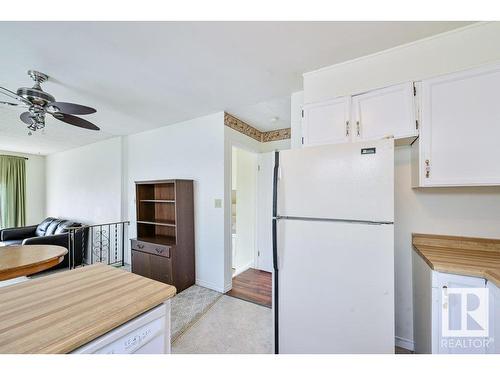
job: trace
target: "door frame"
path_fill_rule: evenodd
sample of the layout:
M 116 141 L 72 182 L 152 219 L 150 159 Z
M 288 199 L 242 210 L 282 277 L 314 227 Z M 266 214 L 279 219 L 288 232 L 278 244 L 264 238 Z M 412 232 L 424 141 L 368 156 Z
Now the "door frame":
M 221 292 L 225 293 L 232 289 L 232 236 L 231 223 L 232 219 L 231 206 L 232 178 L 232 148 L 235 147 L 257 155 L 261 153 L 259 147 L 253 147 L 247 143 L 236 140 L 230 135 L 226 133 L 224 154 L 225 158 L 224 167 L 225 172 L 224 175 L 224 218 L 224 268 L 223 273 L 224 287 Z M 257 190 L 257 178 L 256 180 L 255 192 Z M 258 251 L 254 250 L 254 258 Z M 233 129 L 224 129 L 226 131 Z M 255 218 L 257 221 L 257 214 Z M 257 224 L 255 221 L 255 228 Z

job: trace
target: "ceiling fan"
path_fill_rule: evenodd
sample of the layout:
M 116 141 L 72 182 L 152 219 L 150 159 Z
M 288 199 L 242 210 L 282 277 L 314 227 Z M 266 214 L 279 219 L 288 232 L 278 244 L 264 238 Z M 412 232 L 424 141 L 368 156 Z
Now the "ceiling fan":
M 33 131 L 39 130 L 45 128 L 45 118 L 46 114 L 52 115 L 56 119 L 71 125 L 91 130 L 99 130 L 101 129 L 89 121 L 73 115 L 85 115 L 97 112 L 94 108 L 76 104 L 56 101 L 54 97 L 41 89 L 41 84 L 50 78 L 45 74 L 34 70 L 30 70 L 26 73 L 36 82 L 32 88 L 22 87 L 15 92 L 9 90 L 0 86 L 0 92 L 12 99 L 16 100 L 16 102 L 10 102 L 0 101 L 0 104 L 23 107 L 29 109 L 20 115 L 21 122 L 24 122 L 29 130 L 28 134 L 31 135 Z

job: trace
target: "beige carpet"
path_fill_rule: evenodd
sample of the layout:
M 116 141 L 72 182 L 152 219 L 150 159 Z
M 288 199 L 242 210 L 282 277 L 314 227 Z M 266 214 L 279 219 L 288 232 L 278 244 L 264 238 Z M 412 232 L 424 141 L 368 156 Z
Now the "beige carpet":
M 174 296 L 171 301 L 171 341 L 174 341 L 193 324 L 223 295 L 220 293 L 200 286 L 194 285 Z
M 172 344 L 172 353 L 177 354 L 273 354 L 273 313 L 269 308 L 228 296 L 224 294 L 208 311 Z

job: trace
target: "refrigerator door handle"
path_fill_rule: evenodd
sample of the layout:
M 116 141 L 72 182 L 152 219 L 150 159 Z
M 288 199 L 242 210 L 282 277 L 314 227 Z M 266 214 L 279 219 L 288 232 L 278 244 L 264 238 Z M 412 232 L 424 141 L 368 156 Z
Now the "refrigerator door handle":
M 278 269 L 278 261 L 277 226 L 277 220 L 279 220 L 277 203 L 278 197 L 278 191 L 279 169 L 279 153 L 277 150 L 275 153 L 275 160 L 273 180 L 273 210 L 272 233 L 273 257 L 273 267 L 276 272 Z
M 278 188 L 278 180 L 280 176 L 279 159 L 279 152 L 275 151 L 275 162 L 273 180 L 273 209 L 272 232 L 273 258 L 273 264 L 274 276 L 273 280 L 274 288 L 274 299 L 273 303 L 274 313 L 274 348 L 275 354 L 279 354 L 279 288 L 278 284 L 279 282 L 278 255 L 277 232 L 277 217 L 278 209 L 277 211 Z
M 278 186 L 278 181 L 280 177 L 279 158 L 279 152 L 275 152 L 275 163 L 273 173 L 273 217 L 274 219 L 277 215 L 277 211 L 278 212 L 277 208 L 278 190 L 277 192 Z

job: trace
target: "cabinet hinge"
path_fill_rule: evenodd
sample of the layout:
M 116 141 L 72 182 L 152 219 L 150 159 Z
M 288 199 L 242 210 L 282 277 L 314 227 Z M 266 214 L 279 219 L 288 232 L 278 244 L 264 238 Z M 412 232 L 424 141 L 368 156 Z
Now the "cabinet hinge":
M 420 121 L 416 120 L 416 128 L 418 131 L 419 127 L 419 122 Z
M 430 173 L 431 169 L 430 165 L 430 161 L 431 160 L 427 159 L 425 161 L 425 177 L 428 178 L 430 177 Z
M 415 83 L 413 83 L 413 95 L 416 96 L 417 92 Z
M 304 137 L 301 137 L 301 143 L 303 146 L 304 142 Z
M 304 118 L 304 110 L 301 110 L 301 117 Z
M 259 164 L 258 166 L 258 171 L 262 170 L 261 169 L 261 166 Z
M 259 258 L 260 256 L 260 252 L 259 250 L 257 255 L 258 255 Z

